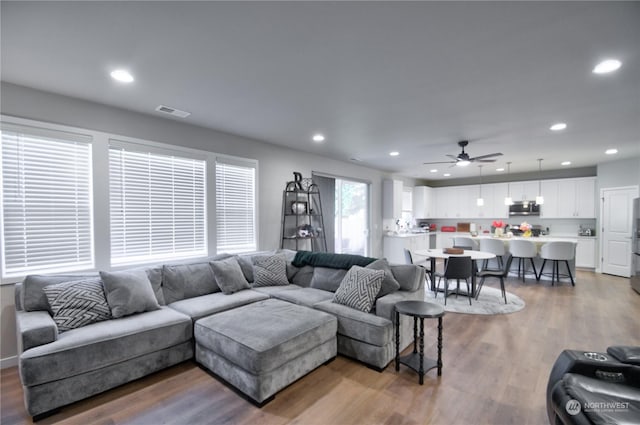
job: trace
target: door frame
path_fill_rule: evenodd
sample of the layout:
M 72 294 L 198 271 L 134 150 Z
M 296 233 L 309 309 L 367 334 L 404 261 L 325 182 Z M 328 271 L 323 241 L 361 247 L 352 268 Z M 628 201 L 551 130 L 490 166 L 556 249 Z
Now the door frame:
M 330 178 L 350 181 L 358 183 L 363 183 L 367 185 L 367 218 L 365 248 L 367 257 L 371 255 L 372 241 L 372 232 L 371 230 L 373 213 L 372 208 L 372 181 L 367 179 L 358 178 L 349 176 L 340 175 L 317 171 L 312 171 L 311 173 L 312 179 L 314 175 Z
M 599 215 L 597 225 L 599 235 L 598 252 L 596 268 L 596 273 L 602 273 L 604 257 L 604 235 L 602 230 L 604 223 L 604 195 L 605 191 L 618 190 L 635 190 L 635 194 L 633 198 L 640 196 L 640 189 L 638 185 L 629 185 L 631 186 L 609 187 L 600 188 L 599 199 L 598 197 L 599 205 Z

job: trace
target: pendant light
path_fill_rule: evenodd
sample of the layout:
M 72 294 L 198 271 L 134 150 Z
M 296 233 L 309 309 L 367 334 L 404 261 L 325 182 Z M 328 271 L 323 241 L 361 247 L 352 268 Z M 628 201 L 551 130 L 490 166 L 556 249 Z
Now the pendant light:
M 482 165 L 479 165 L 480 171 L 480 181 L 479 192 L 479 196 L 477 199 L 477 206 L 484 206 L 484 200 L 482 197 Z
M 508 180 L 508 190 L 507 197 L 505 197 L 504 202 L 504 204 L 509 206 L 512 205 L 513 205 L 513 200 L 511 196 L 510 195 L 510 183 Z M 510 166 L 511 162 L 507 162 L 507 174 L 509 180 L 510 170 Z
M 537 159 L 539 163 L 539 180 L 538 195 L 536 198 L 536 204 L 539 205 L 543 205 L 544 203 L 544 197 L 542 196 L 541 185 L 541 163 L 543 159 L 539 158 L 540 159 Z

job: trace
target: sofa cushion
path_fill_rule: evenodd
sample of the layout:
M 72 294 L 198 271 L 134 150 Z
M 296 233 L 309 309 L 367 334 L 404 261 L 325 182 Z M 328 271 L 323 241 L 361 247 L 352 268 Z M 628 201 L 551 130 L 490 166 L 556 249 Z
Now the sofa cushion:
M 146 273 L 144 270 L 126 270 L 128 271 L 109 272 L 101 271 L 100 275 L 103 281 L 107 300 L 111 309 L 111 313 L 114 318 L 118 318 L 137 313 L 156 310 L 160 308 Z
M 261 256 L 254 256 L 252 260 L 254 268 L 254 287 L 267 286 L 290 285 L 287 276 L 286 259 L 284 254 L 275 254 L 277 255 Z
M 220 291 L 215 279 L 213 271 L 208 262 L 200 263 L 176 265 L 163 265 L 163 289 L 166 303 L 169 304 L 181 300 Z
M 384 277 L 379 293 L 377 294 L 377 298 L 381 297 L 396 291 L 400 288 L 400 285 L 393 275 L 388 262 L 386 259 L 382 258 L 375 261 L 365 267 L 369 269 L 380 270 L 384 270 Z
M 272 297 L 277 293 L 285 291 L 301 289 L 302 288 L 296 285 L 290 284 L 288 285 L 267 286 L 257 287 L 253 287 L 252 290 L 266 295 Z
M 392 273 L 400 285 L 400 289 L 407 291 L 415 291 L 424 286 L 425 274 L 424 268 L 414 265 L 407 264 L 405 265 L 399 265 L 395 264 L 390 266 Z
M 384 346 L 390 343 L 393 337 L 394 331 L 391 320 L 358 310 L 330 301 L 314 304 L 313 308 L 319 310 L 329 313 L 337 317 L 338 321 L 338 334 L 346 336 L 353 339 L 377 346 Z
M 183 343 L 191 339 L 193 326 L 189 317 L 167 307 L 162 307 L 158 310 L 95 323 L 60 334 L 57 340 L 51 343 L 32 348 L 23 352 L 20 357 L 20 373 L 23 386 L 31 386 L 54 381 L 92 371 Z
M 250 287 L 243 273 L 236 257 L 231 257 L 227 259 L 210 262 L 210 265 L 213 270 L 217 285 L 226 296 Z
M 314 272 L 314 267 L 310 266 L 305 266 L 298 268 L 288 263 L 287 267 L 287 271 L 288 277 L 290 282 L 298 286 L 305 287 L 310 287 Z
M 310 307 L 318 303 L 333 299 L 334 294 L 330 292 L 313 288 L 299 288 L 299 289 L 288 291 L 281 291 L 270 294 L 272 297 L 293 303 Z
M 344 277 L 347 273 L 347 270 L 321 267 L 315 267 L 313 271 L 313 275 L 309 286 L 313 288 L 333 292 L 337 290 Z
M 249 283 L 253 283 L 254 279 L 253 264 L 251 258 L 247 256 L 242 255 L 237 257 L 238 262 L 240 266 L 245 278 Z
M 111 319 L 111 311 L 106 299 L 102 282 L 98 277 L 97 277 L 46 286 L 43 289 L 53 312 L 53 318 L 60 333 L 96 322 Z
M 269 298 L 268 295 L 252 290 L 243 290 L 232 294 L 226 295 L 221 292 L 214 293 L 177 301 L 169 305 L 169 307 L 189 316 L 194 321 L 210 315 Z
M 81 280 L 86 278 L 97 277 L 97 273 L 91 274 L 79 274 L 49 275 L 29 275 L 25 277 L 22 287 L 22 306 L 25 311 L 36 311 L 43 310 L 53 314 L 48 302 L 46 294 L 42 289 L 49 285 L 73 281 Z
M 354 308 L 364 312 L 370 312 L 375 301 L 377 295 L 380 291 L 381 285 L 385 274 L 383 270 L 374 270 L 368 269 L 358 266 L 352 266 L 343 279 L 334 296 L 333 302 Z
M 255 375 L 271 371 L 335 337 L 336 333 L 336 319 L 331 315 L 279 300 L 269 299 L 217 314 L 197 321 L 194 332 L 197 343 Z

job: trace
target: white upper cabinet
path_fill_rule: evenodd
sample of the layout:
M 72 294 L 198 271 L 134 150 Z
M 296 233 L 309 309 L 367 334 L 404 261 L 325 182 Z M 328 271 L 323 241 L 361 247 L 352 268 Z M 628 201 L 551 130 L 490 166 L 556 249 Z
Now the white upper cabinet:
M 523 182 L 512 182 L 508 184 L 511 198 L 515 201 L 529 201 L 534 200 L 538 194 L 538 181 L 527 181 Z
M 545 201 L 541 208 L 541 216 L 544 218 L 595 218 L 596 214 L 595 207 L 595 177 L 588 177 L 586 178 L 549 180 L 542 181 L 542 194 Z
M 415 186 L 413 192 L 413 216 L 418 219 L 423 218 L 431 218 L 435 217 L 435 201 L 432 188 L 427 186 Z
M 382 209 L 383 215 L 383 219 L 398 219 L 402 217 L 403 186 L 402 180 L 384 180 L 383 183 L 383 197 L 382 195 L 383 203 Z

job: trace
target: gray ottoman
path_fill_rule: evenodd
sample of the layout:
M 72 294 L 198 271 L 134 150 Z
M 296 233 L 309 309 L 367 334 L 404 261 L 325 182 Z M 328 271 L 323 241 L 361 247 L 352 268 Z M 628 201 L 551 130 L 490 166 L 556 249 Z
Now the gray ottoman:
M 195 323 L 194 332 L 196 344 L 196 361 L 211 372 L 233 386 L 258 405 L 262 405 L 271 400 L 274 394 L 337 355 L 336 333 L 337 329 L 337 319 L 332 315 L 305 307 L 274 299 L 268 299 L 210 316 L 199 320 Z

